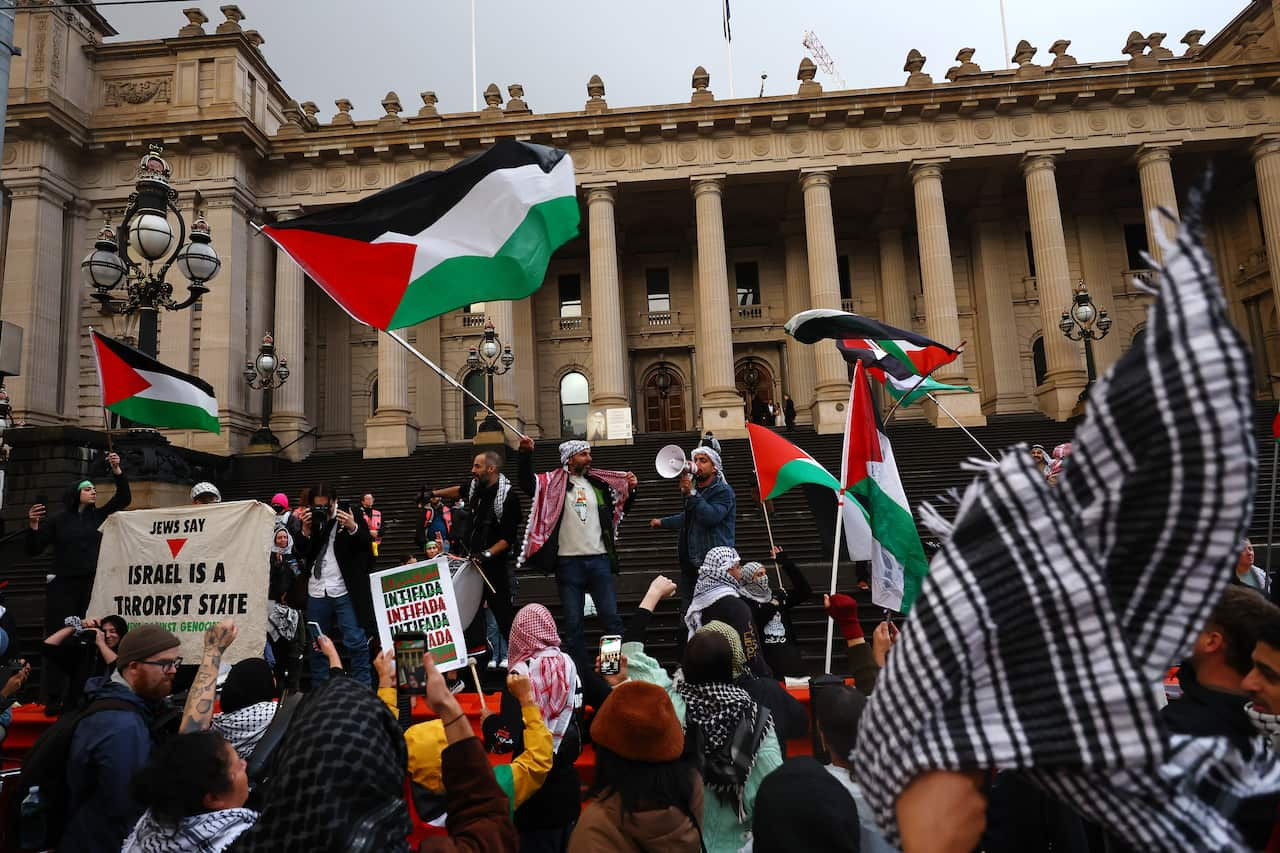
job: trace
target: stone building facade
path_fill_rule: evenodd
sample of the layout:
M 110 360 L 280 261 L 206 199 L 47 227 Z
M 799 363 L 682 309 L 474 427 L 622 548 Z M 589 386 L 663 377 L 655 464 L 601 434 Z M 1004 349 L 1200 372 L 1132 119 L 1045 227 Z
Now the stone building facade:
M 826 92 L 805 58 L 794 95 L 722 100 L 703 69 L 695 69 L 688 103 L 614 108 L 594 75 L 581 112 L 536 114 L 520 85 L 489 86 L 480 112 L 444 113 L 430 90 L 417 108 L 388 92 L 379 120 L 353 121 L 350 101 L 338 97 L 334 114 L 291 99 L 237 6 L 223 6 L 216 26 L 195 7 L 172 39 L 122 42 L 99 12 L 20 0 L 0 185 L 3 189 L 0 314 L 26 329 L 21 375 L 7 380 L 17 416 L 33 424 L 99 424 L 100 399 L 85 327 L 134 336 L 137 320 L 99 314 L 78 269 L 104 219 L 118 222 L 147 144 L 162 143 L 187 220 L 203 212 L 224 266 L 197 308 L 160 317 L 160 358 L 208 379 L 218 393 L 222 435 L 173 433 L 173 442 L 225 455 L 244 451 L 262 404 L 240 375 L 263 333 L 272 331 L 294 374 L 274 398 L 273 428 L 294 459 L 323 448 L 364 447 L 366 455 L 403 455 L 419 445 L 465 439 L 475 425 L 462 397 L 385 336 L 353 322 L 253 227 L 365 196 L 428 169 L 440 170 L 504 137 L 555 145 L 572 153 L 580 189 L 582 235 L 554 255 L 543 288 L 523 302 L 478 305 L 419 324 L 406 336 L 459 381 L 482 387 L 465 363 L 488 318 L 517 355 L 512 371 L 496 379 L 496 406 L 538 437 L 583 430 L 589 410 L 631 408 L 636 432 L 700 428 L 741 435 L 744 394 L 794 398 L 803 424 L 841 431 L 848 373 L 833 345 L 798 346 L 782 333 L 785 318 L 806 307 L 843 307 L 966 349 L 938 378 L 975 389 L 948 397 L 947 409 L 968 424 L 1001 413 L 1039 411 L 1058 419 L 1069 417 L 1087 380 L 1083 349 L 1058 331 L 1059 318 L 1082 282 L 1116 322 L 1094 351 L 1101 371 L 1132 344 L 1144 322 L 1143 249 L 1158 254 L 1151 211 L 1173 209 L 1211 162 L 1217 175 L 1206 218 L 1212 251 L 1240 329 L 1255 350 L 1258 394 L 1272 397 L 1271 365 L 1280 365 L 1276 300 L 1280 266 L 1280 185 L 1280 0 L 1255 0 L 1214 37 L 1192 30 L 1175 53 L 1161 33 L 1129 35 L 1120 59 L 1078 62 L 1058 40 L 1040 63 L 1034 46 L 1020 42 L 1011 70 L 983 70 L 968 47 L 944 73 L 925 71 L 926 58 L 911 50 L 901 87 Z

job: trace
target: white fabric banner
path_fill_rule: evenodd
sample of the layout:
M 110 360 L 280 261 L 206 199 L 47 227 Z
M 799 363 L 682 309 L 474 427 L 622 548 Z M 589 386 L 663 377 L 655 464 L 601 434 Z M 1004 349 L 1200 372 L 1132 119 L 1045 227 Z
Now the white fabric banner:
M 95 618 L 118 613 L 132 628 L 145 624 L 158 624 L 181 638 L 184 663 L 200 663 L 205 629 L 228 617 L 235 618 L 239 640 L 229 648 L 222 661 L 230 665 L 245 658 L 262 656 L 267 632 L 269 555 L 275 516 L 271 509 L 256 500 L 117 512 L 100 527 L 103 535 L 88 615 Z

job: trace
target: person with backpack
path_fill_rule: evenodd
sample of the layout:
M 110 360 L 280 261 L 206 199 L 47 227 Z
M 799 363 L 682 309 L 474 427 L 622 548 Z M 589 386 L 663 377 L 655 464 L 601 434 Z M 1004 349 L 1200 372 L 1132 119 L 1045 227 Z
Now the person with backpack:
M 651 682 L 665 689 L 685 730 L 685 750 L 701 773 L 704 784 L 713 794 L 704 798 L 702 828 L 703 839 L 707 853 L 736 853 L 749 841 L 752 817 L 759 788 L 766 776 L 782 764 L 782 752 L 770 712 L 732 682 L 733 659 L 729 642 L 716 631 L 699 631 L 688 641 L 680 671 L 674 681 L 663 666 L 644 651 L 644 638 L 650 620 L 660 600 L 675 595 L 678 585 L 662 575 L 653 580 L 623 637 L 620 673 L 603 677 L 612 688 L 628 681 Z

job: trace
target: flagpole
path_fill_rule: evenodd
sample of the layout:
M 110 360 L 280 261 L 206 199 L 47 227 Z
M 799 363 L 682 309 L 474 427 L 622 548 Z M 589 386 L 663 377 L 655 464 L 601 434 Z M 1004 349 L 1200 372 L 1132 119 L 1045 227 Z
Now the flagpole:
M 887 424 L 903 401 L 907 399 L 922 384 L 927 380 L 934 371 L 951 362 L 944 362 L 936 365 L 920 377 L 908 392 L 896 401 L 884 418 L 884 423 Z M 956 348 L 956 353 L 963 353 L 967 341 L 962 341 L 960 345 Z
M 929 399 L 933 401 L 940 411 L 948 417 L 989 457 L 994 462 L 998 462 L 995 456 L 953 415 L 948 411 L 934 395 L 930 392 L 925 394 Z
M 722 8 L 727 62 L 728 68 L 729 90 L 729 96 L 732 100 L 735 96 L 734 91 L 733 68 L 731 39 L 729 0 L 724 0 L 724 4 Z
M 394 331 L 385 331 L 387 335 L 398 343 L 441 377 L 469 397 L 497 419 L 502 424 L 517 436 L 524 436 L 523 432 L 501 416 L 495 410 L 465 387 Z
M 834 538 L 835 544 L 833 554 L 829 590 L 829 595 L 836 595 L 838 565 L 843 524 L 843 509 L 845 498 L 845 494 L 842 490 L 838 496 L 837 507 L 836 529 Z M 824 672 L 830 675 L 832 668 L 832 655 L 834 631 L 834 621 L 829 615 L 828 618 Z
M 471 76 L 472 112 L 478 111 L 478 89 L 477 74 L 476 51 L 476 31 L 475 8 L 475 0 L 471 0 L 470 6 L 471 40 Z
M 784 586 L 779 563 L 774 552 L 775 545 L 769 518 L 769 513 L 766 501 L 762 498 L 760 503 L 765 522 L 770 545 L 771 552 L 780 588 Z

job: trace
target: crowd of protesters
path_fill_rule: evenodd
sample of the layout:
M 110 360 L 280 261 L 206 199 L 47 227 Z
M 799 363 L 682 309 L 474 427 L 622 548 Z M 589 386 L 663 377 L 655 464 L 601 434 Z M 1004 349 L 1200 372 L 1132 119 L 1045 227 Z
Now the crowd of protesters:
M 471 561 L 487 580 L 484 601 L 467 633 L 470 639 L 496 633 L 487 654 L 507 675 L 495 708 L 482 696 L 478 729 L 459 704 L 464 679 L 443 675 L 428 654 L 418 674 L 430 720 L 414 723 L 398 690 L 393 653 L 379 648 L 369 584 L 384 524 L 371 493 L 349 501 L 324 482 L 304 491 L 294 507 L 282 492 L 269 500 L 276 517 L 266 575 L 270 605 L 267 637 L 242 637 L 231 619 L 209 628 L 186 696 L 172 694 L 182 663 L 179 638 L 156 625 L 131 626 L 118 615 L 85 613 L 102 520 L 129 504 L 128 481 L 112 453 L 115 496 L 98 508 L 93 483 L 78 483 L 62 513 L 47 520 L 42 504 L 30 510 L 27 550 L 56 549 L 43 660 L 58 677 L 46 708 L 62 715 L 33 748 L 15 796 L 41 790 L 40 843 L 57 850 L 144 853 L 322 850 L 718 851 L 1069 850 L 1127 849 L 1112 831 L 1004 770 L 971 775 L 958 791 L 941 778 L 923 809 L 917 785 L 899 801 L 895 833 L 886 832 L 858 779 L 863 714 L 883 676 L 919 662 L 896 662 L 900 628 L 886 617 L 867 635 L 855 596 L 843 593 L 821 596 L 846 653 L 853 684 L 813 680 L 808 691 L 812 715 L 783 682 L 808 675 L 791 610 L 814 596 L 804 572 L 782 548 L 773 549 L 777 586 L 760 562 L 744 562 L 735 547 L 736 498 L 724 475 L 719 442 L 708 432 L 679 484 L 683 510 L 649 524 L 678 534 L 674 579 L 657 574 L 634 612 L 620 613 L 614 593 L 619 526 L 641 486 L 633 473 L 595 470 L 586 442 L 562 443 L 559 468 L 535 474 L 532 439 L 521 440 L 516 481 L 507 480 L 498 454 L 477 454 L 469 483 L 421 491 L 414 539 L 424 555 Z M 1246 539 L 1177 677 L 1157 725 L 1173 735 L 1223 739 L 1246 752 L 1262 736 L 1270 749 L 1280 748 L 1280 609 Z M 1229 822 L 1249 849 L 1280 849 L 1280 793 L 1240 797 Z M 562 611 L 560 621 L 542 604 L 515 605 L 514 571 L 527 565 L 555 575 Z M 679 662 L 672 673 L 657 659 L 648 643 L 655 611 L 671 598 L 680 612 Z M 582 632 L 588 594 L 605 633 L 622 636 L 616 669 L 586 648 Z M 1068 445 L 1031 449 L 1035 471 L 1056 486 L 1073 460 Z M 0 690 L 4 714 L 31 670 L 17 659 Z M 217 486 L 200 482 L 191 491 L 191 503 L 219 502 Z M 221 661 L 233 642 L 253 652 L 228 669 Z M 14 658 L 14 644 L 0 614 L 0 657 Z M 787 755 L 809 737 L 816 755 Z M 579 772 L 588 751 L 593 761 L 589 782 Z

